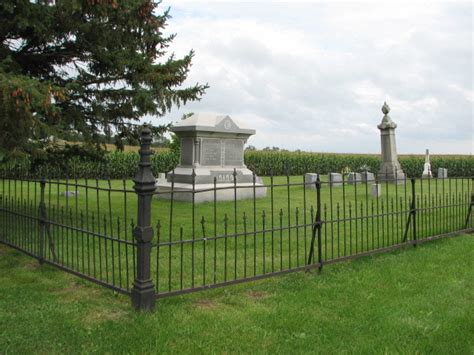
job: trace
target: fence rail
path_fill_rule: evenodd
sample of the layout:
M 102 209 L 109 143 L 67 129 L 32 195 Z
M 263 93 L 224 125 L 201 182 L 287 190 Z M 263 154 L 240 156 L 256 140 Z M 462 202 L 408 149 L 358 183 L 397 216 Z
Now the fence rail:
M 325 265 L 351 258 L 413 245 L 458 232 L 473 232 L 474 226 L 473 207 L 474 203 L 473 178 L 427 179 L 422 178 L 402 180 L 390 183 L 375 180 L 366 182 L 355 180 L 332 183 L 322 176 L 312 183 L 307 183 L 304 176 L 268 176 L 263 178 L 263 185 L 257 183 L 254 175 L 253 184 L 239 185 L 236 173 L 233 182 L 222 185 L 215 178 L 212 188 L 201 190 L 196 188 L 193 174 L 193 190 L 184 192 L 172 182 L 174 174 L 170 175 L 172 187 L 167 193 L 157 192 L 150 165 L 150 132 L 145 128 L 142 134 L 140 165 L 134 180 L 88 179 L 48 177 L 19 176 L 8 170 L 0 172 L 0 241 L 38 259 L 42 263 L 49 264 L 120 292 L 130 294 L 134 308 L 145 310 L 152 309 L 156 298 L 164 297 L 247 281 L 300 270 L 321 269 Z M 253 193 L 251 198 L 242 201 L 237 198 L 241 189 L 250 189 Z M 209 202 L 197 203 L 199 194 L 214 194 Z M 220 201 L 218 195 L 226 189 L 233 198 L 229 201 Z M 266 197 L 257 198 L 259 189 L 266 189 Z M 371 193 L 374 183 L 382 190 L 378 194 Z M 178 198 L 180 194 L 189 194 L 188 202 Z

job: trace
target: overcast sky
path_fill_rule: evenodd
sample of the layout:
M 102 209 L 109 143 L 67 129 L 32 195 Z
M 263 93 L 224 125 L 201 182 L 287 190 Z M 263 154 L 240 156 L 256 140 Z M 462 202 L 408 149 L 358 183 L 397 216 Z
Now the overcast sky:
M 163 6 L 170 6 L 172 18 L 167 29 L 177 35 L 170 50 L 181 56 L 192 48 L 196 53 L 187 83 L 209 83 L 210 88 L 200 102 L 190 103 L 155 122 L 163 123 L 178 120 L 185 112 L 212 112 L 229 115 L 258 132 L 248 142 L 258 148 L 269 146 L 320 152 L 343 152 L 376 153 L 380 151 L 379 130 L 375 127 L 382 119 L 381 106 L 385 100 L 391 107 L 390 117 L 398 124 L 397 141 L 399 153 L 423 153 L 427 147 L 432 154 L 449 153 L 472 154 L 474 149 L 473 36 L 473 7 L 471 2 L 388 2 L 256 1 L 222 1 L 211 2 L 180 0 L 163 0 Z

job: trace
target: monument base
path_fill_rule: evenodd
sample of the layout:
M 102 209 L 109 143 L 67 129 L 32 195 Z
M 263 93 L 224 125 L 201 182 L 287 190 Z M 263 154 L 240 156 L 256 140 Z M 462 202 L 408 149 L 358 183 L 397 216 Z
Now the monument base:
M 216 189 L 214 189 L 214 184 L 194 184 L 194 194 L 193 191 L 193 184 L 183 183 L 174 183 L 174 188 L 172 193 L 172 183 L 165 181 L 158 181 L 156 187 L 157 194 L 154 195 L 156 198 L 170 200 L 173 194 L 173 200 L 178 201 L 192 202 L 194 197 L 194 203 L 210 202 L 214 200 L 215 197 L 216 201 L 229 201 L 247 199 L 259 198 L 266 197 L 267 189 L 262 183 L 255 183 L 255 195 L 254 192 L 254 183 L 237 183 L 235 188 L 233 183 L 222 183 L 216 184 Z
M 378 176 L 378 181 L 381 182 L 387 182 L 400 184 L 404 184 L 406 180 L 406 176 L 402 169 L 397 167 L 386 165 L 384 164 L 380 170 Z
M 253 172 L 244 166 L 234 167 L 221 167 L 199 166 L 194 168 L 178 166 L 174 171 L 174 178 L 173 175 L 173 171 L 168 172 L 167 175 L 166 181 L 170 182 L 173 181 L 176 183 L 192 184 L 194 179 L 195 185 L 206 184 L 213 184 L 215 179 L 218 185 L 225 183 L 234 183 L 234 171 L 235 173 L 237 183 L 253 183 Z M 256 176 L 256 182 L 261 184 L 261 179 Z M 193 179 L 193 170 L 195 175 Z
M 210 167 L 200 166 L 196 168 L 184 167 L 178 167 L 172 172 L 168 172 L 165 178 L 161 178 L 157 179 L 156 190 L 157 194 L 155 196 L 158 198 L 170 200 L 171 198 L 172 183 L 174 182 L 173 196 L 173 200 L 193 202 L 193 180 L 194 182 L 194 199 L 195 203 L 214 201 L 214 197 L 218 201 L 229 201 L 245 199 L 252 199 L 254 196 L 254 176 L 252 172 L 244 166 L 236 167 Z M 266 197 L 267 190 L 260 177 L 255 176 L 255 198 Z M 234 187 L 234 177 L 236 181 L 236 190 Z

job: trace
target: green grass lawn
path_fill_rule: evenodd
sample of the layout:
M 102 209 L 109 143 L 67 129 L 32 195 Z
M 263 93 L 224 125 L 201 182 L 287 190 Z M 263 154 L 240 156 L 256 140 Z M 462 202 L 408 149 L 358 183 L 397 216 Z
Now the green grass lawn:
M 46 265 L 40 267 L 37 261 L 0 244 L 0 352 L 5 353 L 206 353 L 412 353 L 469 354 L 474 352 L 474 235 L 470 234 L 423 244 L 417 247 L 346 262 L 326 267 L 321 274 L 300 272 L 259 281 L 159 300 L 154 314 L 139 314 L 131 310 L 129 298 L 112 292 Z
M 172 205 L 168 200 L 154 198 L 152 202 L 152 221 L 155 231 L 154 243 L 159 244 L 152 249 L 152 267 L 153 279 L 159 293 L 171 292 L 305 266 L 311 242 L 311 224 L 315 217 L 316 193 L 314 189 L 304 188 L 302 176 L 281 177 L 265 177 L 264 182 L 269 185 L 266 198 L 261 199 L 198 204 L 193 208 L 192 203 L 175 201 Z M 129 288 L 133 279 L 133 246 L 121 241 L 133 241 L 131 223 L 136 217 L 136 195 L 132 189 L 133 181 L 77 180 L 79 196 L 67 198 L 61 194 L 67 190 L 75 190 L 74 180 L 47 182 L 45 192 L 45 200 L 48 218 L 57 224 L 51 226 L 51 235 L 59 264 L 122 288 Z M 324 222 L 322 229 L 322 254 L 324 261 L 401 243 L 410 208 L 411 186 L 409 181 L 406 185 L 382 184 L 382 197 L 373 198 L 369 186 L 364 184 L 333 187 L 323 184 L 321 191 L 321 215 Z M 416 180 L 418 238 L 464 229 L 472 188 L 470 179 Z M 0 237 L 36 254 L 38 250 L 38 230 L 36 221 L 18 215 L 12 216 L 0 210 Z M 1 206 L 36 216 L 38 210 L 39 184 L 2 180 L 0 184 Z M 47 258 L 52 261 L 52 255 L 47 248 Z M 474 217 L 467 226 L 474 227 Z M 413 238 L 410 227 L 408 239 Z M 299 185 L 285 186 L 288 182 Z M 105 239 L 103 235 L 117 239 Z

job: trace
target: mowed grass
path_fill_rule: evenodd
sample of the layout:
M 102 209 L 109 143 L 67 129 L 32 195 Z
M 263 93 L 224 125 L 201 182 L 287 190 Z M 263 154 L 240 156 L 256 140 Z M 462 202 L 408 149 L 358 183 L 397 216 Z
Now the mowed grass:
M 194 208 L 191 203 L 152 198 L 152 222 L 155 232 L 154 243 L 159 243 L 152 249 L 152 276 L 159 293 L 171 292 L 281 271 L 304 266 L 308 258 L 312 238 L 311 225 L 316 213 L 316 193 L 314 189 L 304 188 L 302 176 L 263 178 L 267 188 L 267 197 L 254 200 L 246 200 L 196 204 Z M 45 196 L 48 218 L 56 223 L 51 226 L 51 240 L 60 264 L 124 289 L 131 287 L 134 272 L 133 257 L 135 251 L 132 245 L 121 242 L 132 240 L 132 219 L 136 219 L 136 197 L 132 181 L 112 181 L 78 180 L 79 188 L 74 187 L 75 180 L 47 182 Z M 322 232 L 322 259 L 329 260 L 402 243 L 410 207 L 411 187 L 409 181 L 406 185 L 382 184 L 382 197 L 375 198 L 371 195 L 370 186 L 364 184 L 339 186 L 331 188 L 325 182 L 321 190 L 321 216 L 324 222 Z M 464 229 L 472 187 L 469 179 L 455 179 L 443 180 L 433 179 L 416 182 L 417 205 L 420 210 L 417 216 L 417 230 L 418 238 Z M 38 221 L 0 211 L 0 237 L 38 255 Z M 6 209 L 27 210 L 27 214 L 37 216 L 39 196 L 39 186 L 32 183 L 3 180 L 0 187 Z M 62 195 L 64 191 L 78 190 L 79 196 L 67 198 Z M 53 261 L 53 255 L 47 246 L 46 257 Z M 408 241 L 413 238 L 412 229 L 408 228 Z M 467 227 L 473 228 L 474 218 L 470 218 Z M 117 239 L 107 239 L 102 236 L 110 236 Z
M 0 352 L 5 353 L 203 353 L 407 353 L 469 354 L 474 352 L 474 235 L 470 234 L 428 243 L 391 253 L 362 258 L 326 267 L 321 274 L 301 272 L 234 286 L 159 300 L 154 314 L 142 314 L 132 311 L 128 297 L 117 294 L 46 265 L 40 266 L 37 261 L 0 244 Z

